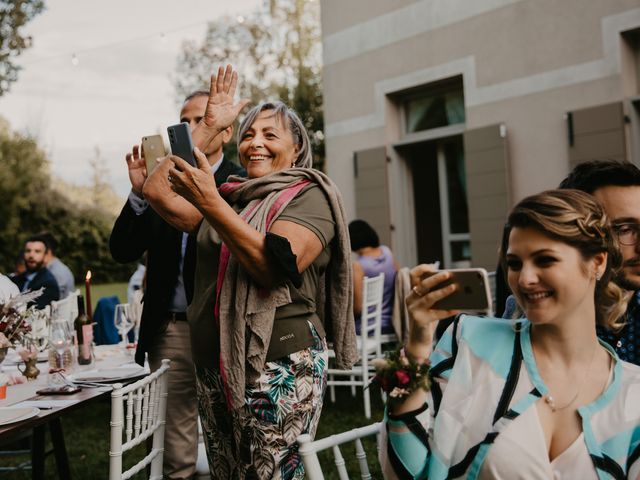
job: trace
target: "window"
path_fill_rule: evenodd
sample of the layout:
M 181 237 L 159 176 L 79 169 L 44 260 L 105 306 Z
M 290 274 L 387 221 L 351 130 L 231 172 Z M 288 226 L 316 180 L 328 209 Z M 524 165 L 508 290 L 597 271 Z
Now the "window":
M 405 97 L 404 107 L 405 117 L 406 133 L 412 133 L 452 125 L 465 123 L 465 110 L 462 77 L 456 77 L 429 87 L 429 90 L 422 90 Z

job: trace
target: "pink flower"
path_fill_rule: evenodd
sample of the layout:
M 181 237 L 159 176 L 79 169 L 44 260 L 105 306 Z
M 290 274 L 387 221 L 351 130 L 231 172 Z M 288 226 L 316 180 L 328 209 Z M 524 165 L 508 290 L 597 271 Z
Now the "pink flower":
M 408 372 L 404 370 L 396 370 L 395 375 L 397 382 L 400 387 L 403 387 L 409 384 L 411 380 L 411 378 Z

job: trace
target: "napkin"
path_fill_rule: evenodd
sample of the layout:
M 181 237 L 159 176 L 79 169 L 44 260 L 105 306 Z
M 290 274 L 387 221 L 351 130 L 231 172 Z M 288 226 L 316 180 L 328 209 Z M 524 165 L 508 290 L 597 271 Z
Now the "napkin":
M 60 408 L 69 406 L 74 404 L 78 402 L 78 400 L 50 400 L 47 399 L 43 400 L 27 400 L 11 406 L 17 408 L 31 408 L 35 407 L 41 409 L 45 409 Z

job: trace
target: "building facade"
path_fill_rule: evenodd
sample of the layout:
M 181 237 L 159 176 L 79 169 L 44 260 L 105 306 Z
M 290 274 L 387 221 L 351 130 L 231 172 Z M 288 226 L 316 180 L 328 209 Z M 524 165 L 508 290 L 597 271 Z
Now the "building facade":
M 493 271 L 497 262 L 497 250 L 506 214 L 511 206 L 526 195 L 557 186 L 574 164 L 593 158 L 618 158 L 640 164 L 640 0 L 321 0 L 324 72 L 323 77 L 327 171 L 342 190 L 349 218 L 364 218 L 377 229 L 383 242 L 390 245 L 402 265 L 439 260 L 444 267 L 481 266 Z

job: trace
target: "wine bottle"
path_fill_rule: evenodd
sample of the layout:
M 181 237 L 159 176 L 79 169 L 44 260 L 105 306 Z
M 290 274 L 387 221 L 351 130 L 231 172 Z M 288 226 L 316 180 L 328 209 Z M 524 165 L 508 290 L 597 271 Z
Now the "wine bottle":
M 79 295 L 77 300 L 78 302 L 78 315 L 74 322 L 77 337 L 78 347 L 78 355 L 77 359 L 79 365 L 89 365 L 92 361 L 93 324 L 86 314 L 85 311 L 84 299 L 82 295 Z

